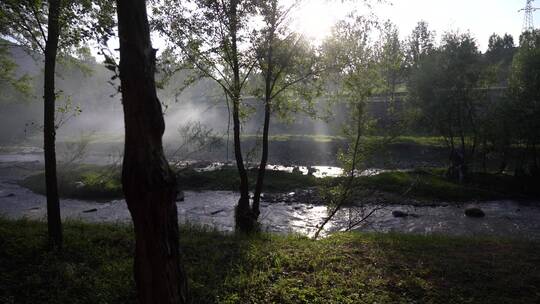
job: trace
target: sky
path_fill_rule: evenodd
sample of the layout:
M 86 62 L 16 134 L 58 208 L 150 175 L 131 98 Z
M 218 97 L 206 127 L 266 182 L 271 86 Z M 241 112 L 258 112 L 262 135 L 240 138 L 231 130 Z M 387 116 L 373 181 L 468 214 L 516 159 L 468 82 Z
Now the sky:
M 517 11 L 525 6 L 527 0 L 386 0 L 386 3 L 373 5 L 374 13 L 383 20 L 389 19 L 399 27 L 402 38 L 406 37 L 412 30 L 419 20 L 427 21 L 431 28 L 437 32 L 438 37 L 447 30 L 458 30 L 462 32 L 470 31 L 476 38 L 481 50 L 486 50 L 489 36 L 494 33 L 502 34 L 507 33 L 512 34 L 517 43 L 523 24 L 524 13 Z M 317 40 L 321 40 L 329 30 L 332 24 L 346 15 L 352 9 L 356 7 L 360 12 L 367 12 L 366 8 L 360 3 L 364 1 L 347 1 L 343 3 L 338 0 L 305 0 L 298 12 L 298 16 L 294 26 L 301 31 Z M 540 11 L 534 12 L 535 28 L 540 26 Z M 540 7 L 540 0 L 536 0 L 536 7 Z

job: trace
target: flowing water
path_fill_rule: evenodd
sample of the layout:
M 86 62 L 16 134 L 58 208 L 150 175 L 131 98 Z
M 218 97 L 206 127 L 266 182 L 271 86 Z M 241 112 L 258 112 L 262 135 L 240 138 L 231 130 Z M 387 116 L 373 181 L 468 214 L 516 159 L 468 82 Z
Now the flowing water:
M 352 220 L 375 210 L 368 220 L 359 225 L 355 230 L 380 232 L 394 232 L 424 234 L 437 234 L 471 236 L 497 236 L 515 238 L 524 238 L 540 240 L 540 202 L 501 201 L 483 202 L 479 205 L 486 214 L 485 218 L 470 218 L 465 216 L 464 210 L 475 204 L 444 204 L 432 207 L 405 205 L 394 205 L 390 206 L 370 205 L 343 208 L 327 226 L 327 233 L 347 229 Z M 46 219 L 46 201 L 44 197 L 18 185 L 16 181 L 33 172 L 40 164 L 26 156 L 14 157 L 0 156 L 0 215 L 10 218 Z M 234 231 L 234 207 L 239 197 L 238 193 L 225 191 L 186 191 L 184 202 L 178 202 L 179 222 L 190 223 L 212 227 L 221 231 Z M 263 201 L 261 207 L 261 222 L 264 230 L 281 233 L 298 233 L 312 236 L 327 214 L 327 207 L 319 205 L 306 203 L 277 202 L 271 203 Z M 68 199 L 62 199 L 61 205 L 63 219 L 77 219 L 90 222 L 130 222 L 130 216 L 123 199 L 106 202 L 97 202 Z M 392 212 L 399 210 L 410 215 L 403 218 L 393 217 Z

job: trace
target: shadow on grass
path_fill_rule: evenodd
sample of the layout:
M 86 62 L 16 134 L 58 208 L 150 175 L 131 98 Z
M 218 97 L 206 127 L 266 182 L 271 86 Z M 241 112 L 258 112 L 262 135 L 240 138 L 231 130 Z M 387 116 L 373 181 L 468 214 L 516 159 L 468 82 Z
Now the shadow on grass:
M 537 303 L 540 299 L 540 244 L 507 240 L 412 236 L 392 234 L 375 234 L 341 233 L 320 241 L 314 241 L 300 236 L 283 236 L 264 234 L 249 236 L 227 235 L 195 226 L 182 226 L 181 231 L 181 245 L 195 303 L 490 303 Z M 84 224 L 77 222 L 68 222 L 65 226 L 65 251 L 59 255 L 50 253 L 45 249 L 46 225 L 42 222 L 0 220 L 0 303 L 132 303 L 135 298 L 132 274 L 132 254 L 134 247 L 131 227 L 127 225 Z

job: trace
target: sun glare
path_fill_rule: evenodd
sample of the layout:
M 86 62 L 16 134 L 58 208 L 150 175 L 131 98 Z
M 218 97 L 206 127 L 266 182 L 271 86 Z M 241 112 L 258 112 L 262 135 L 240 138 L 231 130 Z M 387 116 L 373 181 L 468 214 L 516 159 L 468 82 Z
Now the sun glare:
M 293 26 L 298 31 L 316 43 L 320 43 L 329 35 L 334 24 L 347 13 L 347 9 L 342 6 L 336 5 L 323 0 L 313 0 L 309 1 L 305 1 L 293 12 Z

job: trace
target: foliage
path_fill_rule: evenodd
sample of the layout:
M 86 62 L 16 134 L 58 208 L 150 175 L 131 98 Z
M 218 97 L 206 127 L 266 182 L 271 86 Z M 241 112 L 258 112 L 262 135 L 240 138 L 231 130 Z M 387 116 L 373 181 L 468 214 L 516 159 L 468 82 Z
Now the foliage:
M 400 40 L 398 27 L 388 20 L 382 25 L 380 41 L 377 42 L 378 59 L 378 63 L 380 71 L 381 84 L 378 93 L 384 96 L 386 104 L 386 117 L 382 118 L 378 124 L 379 133 L 383 134 L 389 137 L 395 137 L 402 134 L 404 129 L 410 124 L 409 119 L 402 103 L 398 105 L 396 94 L 400 86 L 405 83 L 406 69 L 406 62 L 405 43 Z
M 232 99 L 241 92 L 255 64 L 253 54 L 245 45 L 249 38 L 249 18 L 253 13 L 253 8 L 250 1 L 209 1 L 191 0 L 187 1 L 165 0 L 152 7 L 154 16 L 152 22 L 153 28 L 167 39 L 168 45 L 166 51 L 169 55 L 169 71 L 174 72 L 184 68 L 194 73 L 185 81 L 191 84 L 204 77 L 212 78 Z M 233 79 L 236 72 L 240 75 L 241 80 L 235 84 Z M 234 6 L 236 14 L 232 15 L 231 11 Z
M 347 140 L 347 150 L 338 152 L 338 158 L 344 169 L 345 181 L 329 187 L 322 187 L 320 191 L 324 201 L 329 205 L 328 215 L 319 226 L 314 238 L 317 238 L 324 227 L 339 210 L 345 204 L 349 201 L 353 192 L 353 182 L 356 173 L 362 170 L 363 162 L 372 150 L 372 145 L 361 145 L 361 138 L 366 132 L 370 123 L 365 110 L 367 99 L 379 88 L 381 80 L 379 77 L 377 51 L 370 37 L 376 21 L 368 17 L 351 15 L 349 20 L 338 23 L 333 30 L 332 35 L 324 44 L 323 49 L 327 64 L 331 67 L 328 80 L 329 86 L 333 88 L 333 96 L 347 105 L 348 113 L 346 122 L 343 126 L 343 131 Z M 359 221 L 363 221 L 362 217 Z
M 29 97 L 32 93 L 31 77 L 26 73 L 21 75 L 21 73 L 17 71 L 17 65 L 11 57 L 11 50 L 12 44 L 6 41 L 0 40 L 0 87 L 3 93 L 0 99 L 1 102 L 8 102 L 15 99 L 19 99 L 22 97 Z
M 324 69 L 316 49 L 303 35 L 296 33 L 290 29 L 290 11 L 294 9 L 296 3 L 288 7 L 279 4 L 277 0 L 259 1 L 257 6 L 259 15 L 262 17 L 264 26 L 253 33 L 251 39 L 257 61 L 254 72 L 248 84 L 253 95 L 271 104 L 271 113 L 275 113 L 283 120 L 291 119 L 292 114 L 300 111 L 305 112 L 312 116 L 316 116 L 314 107 L 313 100 L 321 94 L 319 80 Z
M 413 72 L 419 68 L 421 64 L 421 61 L 435 49 L 435 31 L 430 30 L 427 22 L 423 21 L 419 21 L 409 37 L 405 43 L 406 53 L 406 60 L 409 73 Z
M 443 36 L 442 44 L 434 51 L 422 59 L 420 66 L 410 77 L 409 89 L 416 106 L 420 111 L 420 116 L 426 124 L 444 137 L 449 148 L 452 164 L 449 170 L 450 175 L 462 181 L 466 177 L 468 164 L 475 153 L 478 142 L 478 116 L 485 100 L 484 90 L 479 86 L 482 73 L 482 67 L 480 63 L 480 54 L 474 38 L 469 34 L 447 33 Z
M 60 36 L 59 47 L 60 53 L 67 54 L 73 53 L 89 39 L 94 37 L 95 33 L 106 32 L 111 32 L 113 23 L 112 15 L 113 11 L 113 5 L 110 1 L 100 0 L 83 0 L 71 1 L 61 0 L 60 27 L 61 31 Z M 46 40 L 47 24 L 48 1 L 38 0 L 3 0 L 0 4 L 0 35 L 15 41 L 19 44 L 25 47 L 29 51 L 44 53 Z
M 540 117 L 540 31 L 537 30 L 533 32 L 525 32 L 520 39 L 520 48 L 516 55 L 512 64 L 512 70 L 510 80 L 510 90 L 512 98 L 514 119 L 517 123 L 517 139 L 521 142 L 533 147 L 540 144 L 540 126 L 538 117 Z M 533 162 L 537 164 L 537 160 L 533 158 Z

